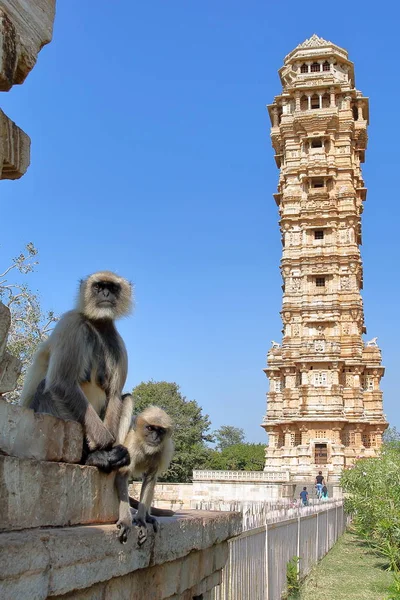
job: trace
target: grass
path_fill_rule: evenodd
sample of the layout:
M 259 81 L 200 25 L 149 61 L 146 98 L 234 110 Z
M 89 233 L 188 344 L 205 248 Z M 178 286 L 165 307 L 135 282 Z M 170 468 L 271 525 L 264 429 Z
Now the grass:
M 384 560 L 373 553 L 364 542 L 360 541 L 354 533 L 346 532 L 339 540 L 327 555 L 312 570 L 301 587 L 300 600 L 315 600 L 319 598 L 323 600 L 383 600 L 387 598 L 389 586 L 393 580 L 393 575 L 385 570 L 386 565 Z

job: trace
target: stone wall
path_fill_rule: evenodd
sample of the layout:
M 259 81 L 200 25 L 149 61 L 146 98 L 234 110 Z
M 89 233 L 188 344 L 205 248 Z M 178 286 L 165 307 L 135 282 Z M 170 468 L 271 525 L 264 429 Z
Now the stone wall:
M 159 531 L 155 534 L 149 525 L 149 538 L 142 547 L 138 547 L 137 532 L 133 529 L 126 545 L 119 543 L 116 523 L 118 516 L 118 503 L 113 474 L 106 475 L 95 468 L 77 464 L 81 456 L 83 440 L 82 428 L 78 423 L 65 422 L 48 415 L 36 415 L 32 410 L 11 405 L 0 399 L 0 565 L 0 598 L 34 598 L 38 600 L 60 596 L 64 598 L 84 599 L 145 598 L 149 600 L 187 600 L 207 595 L 221 580 L 221 570 L 228 556 L 228 540 L 242 531 L 242 519 L 239 513 L 210 513 L 203 511 L 186 511 L 169 518 L 159 519 Z
M 175 510 L 190 508 L 197 508 L 202 502 L 206 503 L 213 502 L 260 501 L 274 502 L 294 498 L 296 484 L 289 481 L 277 481 L 269 480 L 268 474 L 263 472 L 235 471 L 216 471 L 198 470 L 193 472 L 193 483 L 160 483 L 156 485 L 153 506 Z M 137 498 L 140 491 L 140 483 L 133 483 L 130 487 L 130 494 Z

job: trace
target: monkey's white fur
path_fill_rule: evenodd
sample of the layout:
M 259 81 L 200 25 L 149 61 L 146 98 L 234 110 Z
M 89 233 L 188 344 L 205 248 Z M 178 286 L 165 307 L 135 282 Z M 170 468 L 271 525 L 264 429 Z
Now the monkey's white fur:
M 113 442 L 118 432 L 120 415 L 122 408 L 121 395 L 127 374 L 127 354 L 124 342 L 114 326 L 114 320 L 129 314 L 132 308 L 132 287 L 128 281 L 110 271 L 102 271 L 93 274 L 81 281 L 76 309 L 67 312 L 62 316 L 48 339 L 40 345 L 34 357 L 33 362 L 26 375 L 19 403 L 29 407 L 33 404 L 38 385 L 45 379 L 45 388 L 39 400 L 35 400 L 41 406 L 33 408 L 41 412 L 49 412 L 61 418 L 75 418 L 84 424 L 90 449 L 107 447 Z M 97 283 L 107 283 L 120 286 L 119 294 L 100 300 L 92 286 Z M 104 423 L 98 416 L 108 404 Z M 99 383 L 99 372 L 105 375 Z
M 86 280 L 81 281 L 79 291 L 77 306 L 76 310 L 80 312 L 90 319 L 96 320 L 101 319 L 110 319 L 114 320 L 127 315 L 131 312 L 133 303 L 132 296 L 132 288 L 130 283 L 125 279 L 110 271 L 101 271 L 88 276 Z M 97 281 L 99 281 L 119 284 L 121 287 L 121 292 L 117 307 L 98 307 L 95 303 L 91 291 L 91 285 Z
M 121 443 L 126 446 L 129 452 L 131 460 L 130 465 L 119 470 L 123 473 L 128 473 L 133 477 L 140 476 L 147 472 L 154 472 L 157 476 L 166 471 L 168 468 L 172 459 L 174 448 L 173 442 L 171 438 L 173 427 L 172 421 L 168 414 L 161 408 L 154 406 L 150 406 L 136 417 L 136 426 L 129 429 L 127 434 L 123 442 L 121 437 Z M 144 423 L 154 426 L 163 428 L 167 431 L 161 444 L 156 446 L 147 444 L 142 435 L 141 428 Z M 121 419 L 121 429 L 126 427 L 126 422 Z
M 146 521 L 156 526 L 156 520 L 150 516 L 150 510 L 154 495 L 154 491 L 158 476 L 168 469 L 174 452 L 174 445 L 171 437 L 173 430 L 172 420 L 166 412 L 157 406 L 150 406 L 137 416 L 133 425 L 129 428 L 130 419 L 129 412 L 133 402 L 132 397 L 124 397 L 118 439 L 128 450 L 130 457 L 130 465 L 120 468 L 117 474 L 116 481 L 120 502 L 118 527 L 120 531 L 120 540 L 125 543 L 132 524 L 132 519 L 129 505 L 128 482 L 129 477 L 142 477 L 142 483 L 139 506 L 134 520 L 139 527 L 138 534 L 138 540 L 140 545 L 147 539 Z M 146 425 L 165 429 L 165 434 L 159 443 L 149 443 L 146 439 Z

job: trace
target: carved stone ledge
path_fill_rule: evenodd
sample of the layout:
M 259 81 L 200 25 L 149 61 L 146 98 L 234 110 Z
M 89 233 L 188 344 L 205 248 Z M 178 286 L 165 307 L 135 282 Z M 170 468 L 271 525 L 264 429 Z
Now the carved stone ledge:
M 19 359 L 9 354 L 6 350 L 7 338 L 11 322 L 11 318 L 10 309 L 0 302 L 0 395 L 15 389 L 18 378 L 21 372 L 22 365 Z
M 38 54 L 43 46 L 50 42 L 52 38 L 53 25 L 55 13 L 55 0 L 0 0 L 0 91 L 7 91 L 15 84 L 22 84 L 36 62 Z
M 22 177 L 28 169 L 30 162 L 30 137 L 23 131 L 0 110 L 0 179 L 9 179 L 13 180 Z

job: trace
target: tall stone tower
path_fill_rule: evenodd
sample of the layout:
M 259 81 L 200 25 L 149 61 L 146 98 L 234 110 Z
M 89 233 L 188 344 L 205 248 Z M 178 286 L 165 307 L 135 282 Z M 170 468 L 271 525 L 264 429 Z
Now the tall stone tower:
M 354 68 L 345 50 L 315 35 L 287 55 L 279 72 L 283 89 L 268 108 L 272 124 L 271 135 L 277 165 L 280 170 L 278 190 L 274 197 L 279 209 L 283 249 L 281 264 L 283 283 L 283 344 L 273 342 L 267 357 L 268 366 L 265 370 L 271 387 L 267 397 L 267 412 L 262 425 L 269 435 L 265 470 L 289 470 L 293 479 L 299 481 L 313 476 L 320 468 L 331 482 L 338 481 L 341 470 L 360 456 L 374 456 L 382 441 L 382 434 L 387 426 L 383 413 L 380 380 L 384 373 L 376 337 L 364 344 L 361 336 L 365 333 L 363 303 L 360 293 L 363 283 L 362 264 L 359 247 L 361 243 L 361 218 L 366 192 L 360 165 L 364 160 L 367 143 L 368 101 L 355 87 Z

